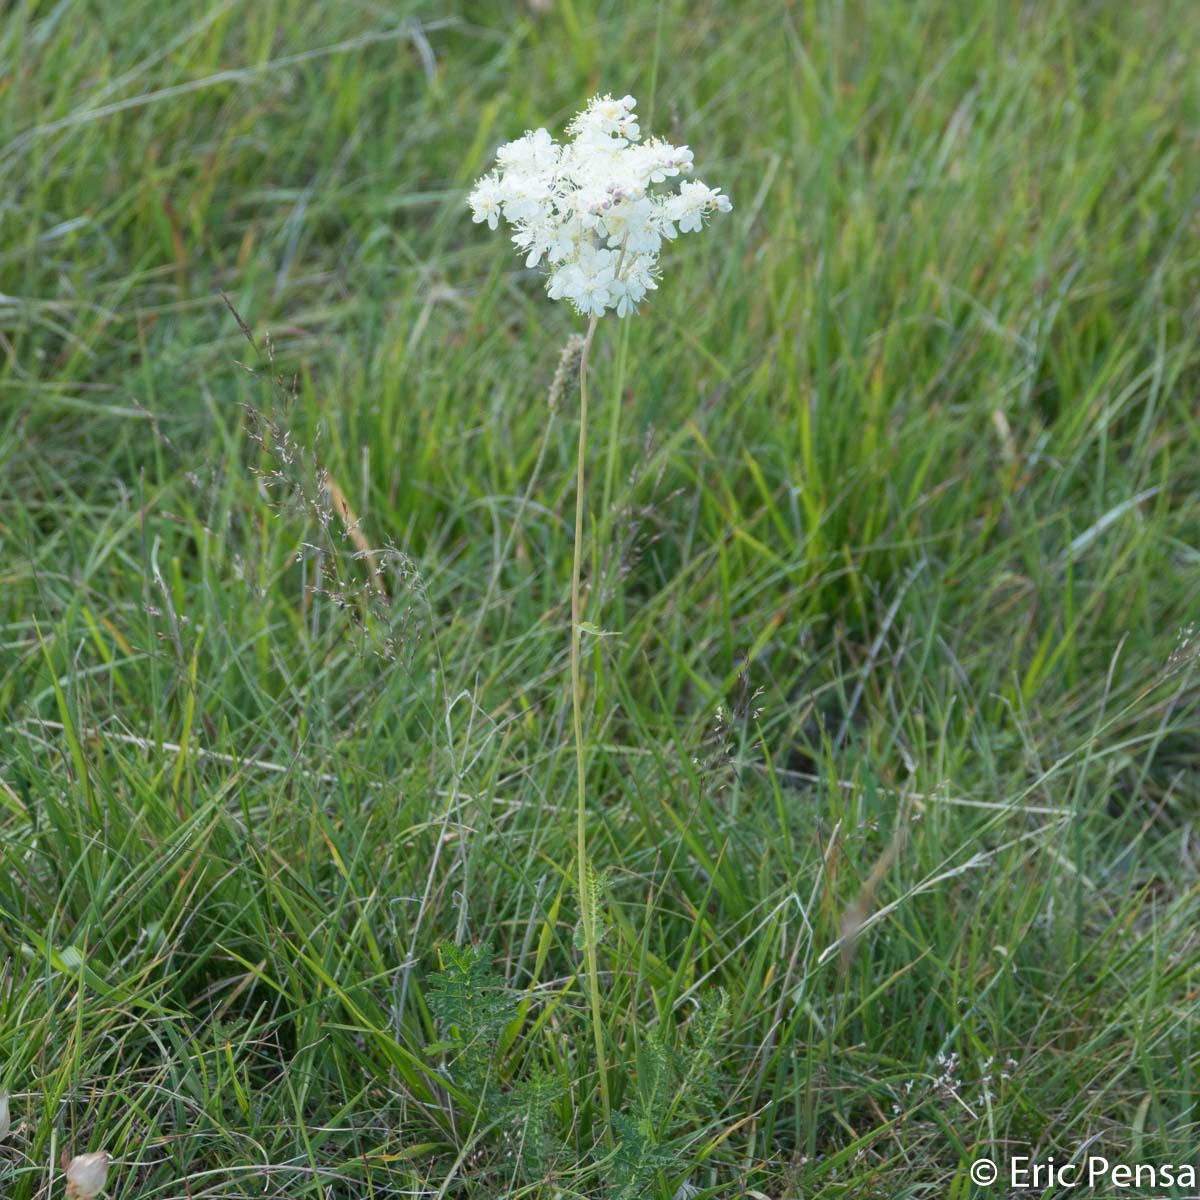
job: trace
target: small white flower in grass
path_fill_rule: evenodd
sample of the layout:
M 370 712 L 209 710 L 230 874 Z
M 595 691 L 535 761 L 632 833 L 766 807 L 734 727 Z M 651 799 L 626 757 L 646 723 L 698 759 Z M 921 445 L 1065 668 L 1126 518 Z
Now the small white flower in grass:
M 94 1200 L 101 1195 L 107 1180 L 109 1156 L 106 1152 L 100 1151 L 77 1156 L 71 1159 L 66 1168 L 67 1185 L 66 1194 L 67 1200 Z
M 732 203 L 720 190 L 685 177 L 676 192 L 653 190 L 655 185 L 692 173 L 693 151 L 652 137 L 642 142 L 633 96 L 595 98 L 567 127 L 573 139 L 561 147 L 541 128 L 498 148 L 496 169 L 478 181 L 468 200 L 475 221 L 496 229 L 501 217 L 515 229 L 512 240 L 524 255 L 527 268 L 548 265 L 547 292 L 552 299 L 568 299 L 582 315 L 599 316 L 612 308 L 621 317 L 628 316 L 657 284 L 658 258 L 664 243 L 683 233 L 699 231 L 710 213 L 731 211 Z

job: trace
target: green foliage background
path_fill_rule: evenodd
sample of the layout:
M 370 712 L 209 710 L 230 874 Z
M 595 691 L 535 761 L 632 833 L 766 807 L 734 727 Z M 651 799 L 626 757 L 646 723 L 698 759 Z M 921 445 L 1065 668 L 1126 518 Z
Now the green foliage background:
M 0 13 L 0 1067 L 18 1128 L 0 1146 L 0 1190 L 17 1200 L 61 1194 L 60 1149 L 112 1151 L 111 1197 L 966 1196 L 975 1155 L 1104 1153 L 1119 1161 L 1182 1162 L 1195 1154 L 1200 984 L 1196 642 L 1199 565 L 1200 8 L 1192 0 L 552 3 L 14 1 Z M 470 223 L 463 197 L 499 142 L 539 124 L 556 131 L 594 91 L 636 94 L 647 127 L 694 146 L 701 177 L 733 195 L 735 212 L 668 252 L 661 288 L 635 321 L 604 321 L 593 352 L 597 431 L 590 450 L 589 619 L 620 636 L 589 641 L 592 853 L 606 873 L 600 958 L 617 1119 L 600 1127 L 575 939 L 567 643 L 575 400 L 546 394 L 574 320 L 500 237 Z M 330 478 L 356 518 L 353 538 L 327 497 Z

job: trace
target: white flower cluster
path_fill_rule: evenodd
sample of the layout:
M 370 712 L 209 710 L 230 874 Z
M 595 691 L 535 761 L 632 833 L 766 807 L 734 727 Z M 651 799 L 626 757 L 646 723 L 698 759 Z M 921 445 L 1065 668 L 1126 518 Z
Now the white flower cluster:
M 652 186 L 692 171 L 693 151 L 652 137 L 642 142 L 632 95 L 617 99 L 607 96 L 594 98 L 567 128 L 574 140 L 562 146 L 542 128 L 498 148 L 496 169 L 479 180 L 469 199 L 474 221 L 496 229 L 501 215 L 516 231 L 512 239 L 524 253 L 527 268 L 546 262 L 550 270 L 547 288 L 551 299 L 568 299 L 582 315 L 597 316 L 612 308 L 623 318 L 658 284 L 658 258 L 663 242 L 702 228 L 704 218 L 713 211 L 730 212 L 730 198 L 698 181 L 683 179 L 677 191 L 652 191 Z

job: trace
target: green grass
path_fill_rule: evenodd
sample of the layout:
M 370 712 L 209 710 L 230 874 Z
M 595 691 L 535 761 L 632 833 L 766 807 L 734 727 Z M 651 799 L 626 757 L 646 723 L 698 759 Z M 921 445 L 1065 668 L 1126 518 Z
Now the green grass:
M 1182 633 L 1200 613 L 1200 144 L 1200 8 L 1189 0 L 599 3 L 427 5 L 15 0 L 0 16 L 0 1070 L 18 1128 L 0 1145 L 0 1192 L 14 1200 L 61 1195 L 60 1150 L 109 1149 L 111 1198 L 609 1196 L 670 1198 L 685 1181 L 702 1196 L 970 1196 L 976 1154 L 1184 1163 L 1200 1143 L 1200 752 L 1200 673 Z M 545 395 L 573 320 L 500 238 L 470 223 L 463 196 L 500 141 L 541 123 L 555 130 L 596 89 L 638 95 L 646 126 L 694 146 L 701 177 L 733 195 L 735 212 L 665 254 L 662 286 L 636 321 L 603 321 L 593 351 L 587 617 L 620 636 L 587 641 L 589 850 L 605 877 L 599 962 L 615 1125 L 603 1128 L 576 927 L 574 785 L 567 664 L 576 399 L 569 388 L 551 415 Z M 386 602 L 319 488 L 319 457 L 378 550 Z M 274 356 L 281 390 L 241 335 L 221 291 Z

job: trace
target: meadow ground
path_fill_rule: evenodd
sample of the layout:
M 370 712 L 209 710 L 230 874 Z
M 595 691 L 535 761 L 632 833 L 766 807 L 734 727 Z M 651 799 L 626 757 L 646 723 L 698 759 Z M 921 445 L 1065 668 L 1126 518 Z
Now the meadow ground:
M 976 1156 L 1187 1163 L 1200 1143 L 1200 665 L 1187 631 L 1200 614 L 1200 246 L 1200 8 L 1193 0 L 547 3 L 13 0 L 0 18 L 0 1083 L 12 1096 L 13 1129 L 0 1144 L 0 1192 L 14 1200 L 62 1195 L 61 1151 L 109 1150 L 111 1198 L 999 1196 L 969 1181 Z M 647 126 L 695 147 L 702 177 L 733 195 L 734 213 L 666 253 L 663 285 L 635 321 L 604 320 L 593 351 L 586 572 L 590 619 L 618 635 L 588 641 L 589 833 L 606 933 L 598 952 L 614 1118 L 603 1120 L 575 927 L 574 784 L 567 660 L 576 397 L 546 402 L 562 345 L 581 324 L 463 204 L 499 142 L 543 123 L 555 131 L 596 90 L 636 94 Z

